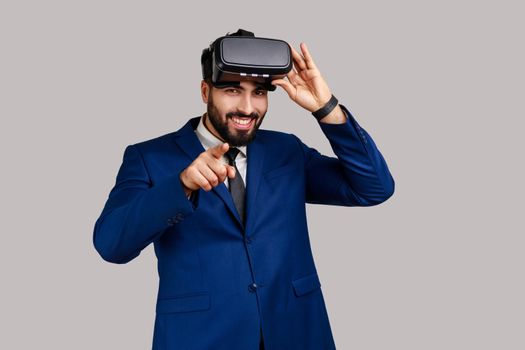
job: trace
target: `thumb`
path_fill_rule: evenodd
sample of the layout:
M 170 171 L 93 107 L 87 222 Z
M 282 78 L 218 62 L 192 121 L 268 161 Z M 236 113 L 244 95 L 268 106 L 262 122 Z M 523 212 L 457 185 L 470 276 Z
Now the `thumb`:
M 271 84 L 283 88 L 291 99 L 294 100 L 296 93 L 296 89 L 289 81 L 282 79 L 276 79 L 271 82 Z

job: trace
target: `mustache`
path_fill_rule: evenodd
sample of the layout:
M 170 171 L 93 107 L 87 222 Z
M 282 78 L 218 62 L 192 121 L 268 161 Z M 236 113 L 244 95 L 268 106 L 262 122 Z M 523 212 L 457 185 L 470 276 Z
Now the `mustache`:
M 225 116 L 230 118 L 235 116 L 237 117 L 241 117 L 255 119 L 259 118 L 259 114 L 256 112 L 254 112 L 250 114 L 245 114 L 237 112 L 228 112 Z

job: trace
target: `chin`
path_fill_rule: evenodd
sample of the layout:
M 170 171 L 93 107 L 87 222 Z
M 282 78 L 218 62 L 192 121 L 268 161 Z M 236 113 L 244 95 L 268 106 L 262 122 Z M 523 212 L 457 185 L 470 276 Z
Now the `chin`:
M 245 146 L 249 144 L 255 137 L 255 132 L 251 129 L 249 133 L 242 132 L 242 138 L 240 137 L 238 132 L 237 136 L 231 137 L 228 139 L 231 141 L 227 142 L 233 147 Z

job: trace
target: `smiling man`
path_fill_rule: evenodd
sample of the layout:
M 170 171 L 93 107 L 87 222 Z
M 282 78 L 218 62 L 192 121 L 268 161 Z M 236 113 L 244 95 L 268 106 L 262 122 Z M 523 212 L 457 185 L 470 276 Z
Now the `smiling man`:
M 157 138 L 128 146 L 114 186 L 94 229 L 94 245 L 104 259 L 114 263 L 126 263 L 137 257 L 146 246 L 153 242 L 158 261 L 159 285 L 153 343 L 153 349 L 230 350 L 336 349 L 309 241 L 305 203 L 347 206 L 374 206 L 387 200 L 394 193 L 394 182 L 386 163 L 372 139 L 345 107 L 338 103 L 315 64 L 305 44 L 300 44 L 300 53 L 281 41 L 254 37 L 250 32 L 240 30 L 230 36 L 221 37 L 204 50 L 201 59 L 203 74 L 200 93 L 208 111 L 201 116 L 190 119 L 180 130 Z M 268 109 L 268 93 L 281 87 L 293 102 L 305 109 L 331 144 L 335 157 L 324 156 L 291 134 L 259 129 Z M 236 72 L 232 62 L 242 62 L 240 71 Z M 319 233 L 331 239 L 328 227 Z M 269 57 L 267 66 L 260 63 Z
M 207 105 L 207 112 L 204 116 L 204 124 L 209 131 L 218 137 L 223 141 L 234 147 L 241 146 L 246 146 L 256 136 L 256 131 L 260 126 L 266 113 L 268 106 L 268 91 L 260 84 L 248 81 L 244 81 L 234 85 L 216 89 L 212 89 L 212 83 L 203 81 L 201 85 L 203 100 Z M 214 95 L 217 95 L 216 99 L 218 104 L 214 102 Z

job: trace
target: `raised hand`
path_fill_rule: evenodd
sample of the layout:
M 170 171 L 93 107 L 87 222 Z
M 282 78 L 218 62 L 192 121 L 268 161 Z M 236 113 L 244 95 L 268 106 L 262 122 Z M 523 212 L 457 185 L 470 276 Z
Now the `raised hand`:
M 282 87 L 287 93 L 292 100 L 302 107 L 311 112 L 313 112 L 324 106 L 330 99 L 332 94 L 326 82 L 317 68 L 309 51 L 305 43 L 300 43 L 302 54 L 298 52 L 292 47 L 291 48 L 294 67 L 287 75 L 288 80 L 282 79 L 273 80 L 272 84 Z

